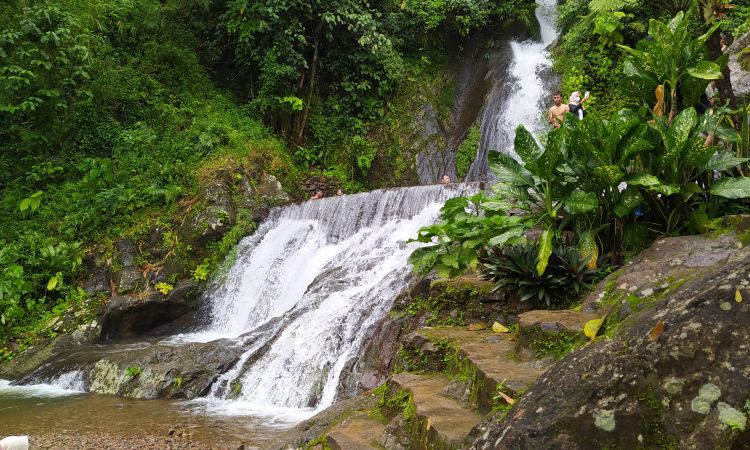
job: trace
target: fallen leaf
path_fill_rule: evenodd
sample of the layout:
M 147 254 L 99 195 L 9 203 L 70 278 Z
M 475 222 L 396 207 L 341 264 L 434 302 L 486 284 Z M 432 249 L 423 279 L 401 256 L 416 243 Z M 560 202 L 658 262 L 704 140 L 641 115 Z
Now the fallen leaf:
M 651 342 L 654 342 L 663 334 L 664 330 L 664 323 L 663 321 L 659 321 L 651 330 L 648 335 L 648 337 Z
M 509 333 L 510 331 L 511 330 L 498 322 L 494 322 L 492 329 L 495 333 Z
M 468 331 L 477 331 L 484 330 L 488 328 L 488 325 L 484 322 L 477 322 L 469 325 L 467 328 Z
M 735 299 L 736 302 L 739 303 L 743 301 L 743 298 L 739 288 L 736 288 Z
M 515 400 L 509 396 L 502 392 L 497 392 L 497 395 L 507 402 L 507 403 L 511 405 L 515 404 Z
M 593 319 L 586 322 L 583 329 L 585 335 L 591 340 L 595 338 L 598 332 L 604 321 L 604 320 L 600 318 L 598 319 Z

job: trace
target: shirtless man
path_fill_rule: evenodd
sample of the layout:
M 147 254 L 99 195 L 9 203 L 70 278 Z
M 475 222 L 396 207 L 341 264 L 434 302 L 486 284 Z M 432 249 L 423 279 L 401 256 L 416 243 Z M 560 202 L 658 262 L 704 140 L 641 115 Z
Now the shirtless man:
M 563 120 L 565 114 L 569 112 L 569 108 L 567 104 L 562 104 L 562 96 L 559 91 L 554 93 L 552 98 L 554 102 L 554 105 L 548 109 L 548 122 L 555 128 L 559 128 Z

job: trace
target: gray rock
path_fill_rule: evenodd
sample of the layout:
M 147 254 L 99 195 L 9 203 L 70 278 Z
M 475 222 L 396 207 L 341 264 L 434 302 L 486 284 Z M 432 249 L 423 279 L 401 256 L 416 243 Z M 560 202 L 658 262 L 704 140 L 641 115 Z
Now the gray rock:
M 531 388 L 506 417 L 498 422 L 488 421 L 480 426 L 479 438 L 473 443 L 472 449 L 530 449 L 549 448 L 572 449 L 607 448 L 722 448 L 745 449 L 750 441 L 750 432 L 742 430 L 746 420 L 743 410 L 750 385 L 750 302 L 735 300 L 736 289 L 746 299 L 750 299 L 750 288 L 742 282 L 750 279 L 750 249 L 741 249 L 718 264 L 712 264 L 677 290 L 669 292 L 661 299 L 627 319 L 615 337 L 594 342 L 570 354 L 555 365 Z M 727 302 L 732 304 L 731 311 L 725 311 L 720 305 Z M 711 261 L 715 255 L 708 254 L 702 261 Z M 658 323 L 664 332 L 656 331 Z
M 83 257 L 83 264 L 86 275 L 85 276 L 82 287 L 86 293 L 93 295 L 100 293 L 108 293 L 112 290 L 111 281 L 111 275 L 109 267 L 106 262 L 102 259 L 98 253 L 93 253 Z
M 750 31 L 734 41 L 731 46 L 726 50 L 729 55 L 728 66 L 730 73 L 730 77 L 733 91 L 735 96 L 739 98 L 743 98 L 750 94 L 750 71 L 743 69 L 741 62 L 750 58 L 750 55 L 741 53 L 750 45 Z
M 408 450 L 414 447 L 411 438 L 407 432 L 408 428 L 401 414 L 399 414 L 387 425 L 379 441 L 380 445 L 389 450 Z
M 604 304 L 609 300 L 619 297 L 621 301 L 629 296 L 646 297 L 642 294 L 649 294 L 653 297 L 660 296 L 667 290 L 674 290 L 686 281 L 698 277 L 732 259 L 742 247 L 734 233 L 727 233 L 716 238 L 704 235 L 663 238 L 658 240 L 629 263 L 608 277 L 590 294 L 584 300 L 582 307 L 583 312 L 596 312 L 611 305 Z
M 192 343 L 180 346 L 154 345 L 143 348 L 108 353 L 106 357 L 97 361 L 89 371 L 90 392 L 147 399 L 158 398 L 193 398 L 205 393 L 220 374 L 230 369 L 238 361 L 242 349 L 234 347 L 230 341 L 220 340 L 207 343 Z
M 139 336 L 152 331 L 158 327 L 168 324 L 198 308 L 198 290 L 196 284 L 191 280 L 184 280 L 177 283 L 174 289 L 166 296 L 157 292 L 152 292 L 143 296 L 125 295 L 119 295 L 111 298 L 105 306 L 100 322 L 102 326 L 101 335 L 102 339 L 122 338 Z
M 336 424 L 340 423 L 346 418 L 350 416 L 357 411 L 364 411 L 372 409 L 376 403 L 379 397 L 366 393 L 364 394 L 344 401 L 338 402 L 322 411 L 311 418 L 300 423 L 290 430 L 286 432 L 274 443 L 261 447 L 265 450 L 283 450 L 301 448 L 306 448 L 306 443 L 322 436 Z
M 216 240 L 229 230 L 236 220 L 236 207 L 232 198 L 232 190 L 229 184 L 220 179 L 216 179 L 204 188 L 198 203 L 198 209 L 189 215 L 187 219 L 180 228 L 180 235 L 185 242 L 193 243 L 199 246 L 203 246 L 207 243 Z
M 134 267 L 125 267 L 117 276 L 118 281 L 117 286 L 117 292 L 120 294 L 126 294 L 135 291 L 142 290 L 146 285 L 146 281 L 141 270 Z
M 136 245 L 132 240 L 128 239 L 123 239 L 123 240 L 116 242 L 115 246 L 118 252 L 119 261 L 123 267 L 127 268 L 136 266 L 139 255 L 138 249 Z
M 281 203 L 288 202 L 292 200 L 288 193 L 285 192 L 280 182 L 272 175 L 263 175 L 263 176 L 255 189 L 258 195 L 265 199 L 273 201 L 275 203 Z

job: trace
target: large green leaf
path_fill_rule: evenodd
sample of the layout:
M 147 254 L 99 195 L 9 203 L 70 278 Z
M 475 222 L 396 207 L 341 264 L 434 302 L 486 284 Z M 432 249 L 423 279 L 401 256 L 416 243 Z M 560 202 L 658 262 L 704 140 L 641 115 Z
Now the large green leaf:
M 490 168 L 497 178 L 499 182 L 509 183 L 518 186 L 533 186 L 534 183 L 531 174 L 513 158 L 500 152 L 493 151 L 488 154 Z
M 737 177 L 735 178 L 723 178 L 714 183 L 710 190 L 711 194 L 730 199 L 750 198 L 750 177 Z
M 618 202 L 613 211 L 620 217 L 624 217 L 630 214 L 633 209 L 634 209 L 642 203 L 643 199 L 638 189 L 632 186 L 628 186 L 621 194 Z
M 700 61 L 693 67 L 687 68 L 687 73 L 693 77 L 702 79 L 707 80 L 714 80 L 722 78 L 721 68 L 713 62 L 709 61 Z
M 673 184 L 661 184 L 651 187 L 650 189 L 655 192 L 659 193 L 663 195 L 668 196 L 680 193 L 680 186 Z
M 726 142 L 731 142 L 735 143 L 740 142 L 741 136 L 739 132 L 735 129 L 724 122 L 720 122 L 714 131 L 715 135 L 720 139 Z
M 677 115 L 674 120 L 669 129 L 669 134 L 673 140 L 673 145 L 678 146 L 684 145 L 688 140 L 692 130 L 697 124 L 697 113 L 695 109 L 691 107 L 684 110 Z
M 640 173 L 630 178 L 627 182 L 631 185 L 637 186 L 648 187 L 655 186 L 661 184 L 660 180 L 656 176 L 646 173 Z
M 658 46 L 662 54 L 666 55 L 670 53 L 674 42 L 673 30 L 664 23 L 654 19 L 649 20 L 649 35 L 653 38 L 653 42 Z
M 547 135 L 547 144 L 543 153 L 537 158 L 537 171 L 536 175 L 544 180 L 550 180 L 553 174 L 563 160 L 563 150 L 567 144 L 565 133 L 565 129 L 561 127 L 551 132 Z
M 536 162 L 542 152 L 534 137 L 523 125 L 519 125 L 516 132 L 514 143 L 514 147 L 516 154 L 518 154 L 526 168 L 533 173 L 535 172 Z
M 605 185 L 615 185 L 619 183 L 624 178 L 624 174 L 619 166 L 609 164 L 597 167 L 593 171 L 594 175 Z
M 705 145 L 705 138 L 699 135 L 692 138 L 685 147 L 684 152 L 684 161 L 687 165 L 695 167 L 700 167 L 708 162 L 714 152 L 714 148 Z
M 584 214 L 595 210 L 599 207 L 597 196 L 591 192 L 586 192 L 579 190 L 574 190 L 565 202 L 564 206 L 564 210 L 572 214 Z
M 738 158 L 731 152 L 722 152 L 713 155 L 709 160 L 702 168 L 706 170 L 717 171 L 722 171 L 727 170 L 749 160 L 748 158 Z
M 505 245 L 511 240 L 517 243 L 517 240 L 513 238 L 524 237 L 524 228 L 519 228 L 512 229 L 490 239 L 487 245 L 491 247 L 501 245 Z
M 679 186 L 663 184 L 656 176 L 647 173 L 643 173 L 635 176 L 628 180 L 628 183 L 633 186 L 639 186 L 658 193 L 669 196 L 680 192 Z
M 538 246 L 537 264 L 536 267 L 538 276 L 542 276 L 545 271 L 548 264 L 552 249 L 553 230 L 551 228 L 547 228 L 542 233 L 539 239 Z

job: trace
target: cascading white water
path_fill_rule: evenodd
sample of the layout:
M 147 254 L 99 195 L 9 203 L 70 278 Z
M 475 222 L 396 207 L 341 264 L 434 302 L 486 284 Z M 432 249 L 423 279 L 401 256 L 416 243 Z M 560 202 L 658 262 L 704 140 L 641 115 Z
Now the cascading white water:
M 26 385 L 14 385 L 9 381 L 0 379 L 0 396 L 37 397 L 57 397 L 75 395 L 80 394 L 85 392 L 85 384 L 83 371 L 78 370 L 66 372 L 47 380 L 44 380 L 38 383 Z
M 348 361 L 356 356 L 374 325 L 387 314 L 393 300 L 407 285 L 411 278 L 408 257 L 417 245 L 406 243 L 420 227 L 434 222 L 445 199 L 477 191 L 477 185 L 431 186 L 391 189 L 311 201 L 274 210 L 257 232 L 240 243 L 237 260 L 223 284 L 210 293 L 211 323 L 203 332 L 181 338 L 200 340 L 221 336 L 234 338 L 245 351 L 239 363 L 216 382 L 206 402 L 208 409 L 225 413 L 248 413 L 285 416 L 295 421 L 335 402 L 341 373 Z M 236 392 L 237 381 L 242 384 L 241 394 Z
M 557 31 L 554 24 L 557 0 L 537 0 L 536 17 L 540 26 L 541 41 L 530 39 L 521 42 L 511 41 L 512 60 L 510 64 L 506 83 L 491 93 L 480 116 L 481 128 L 480 143 L 476 159 L 467 176 L 467 180 L 478 180 L 491 181 L 495 178 L 488 169 L 487 158 L 489 151 L 499 151 L 516 157 L 513 147 L 516 127 L 523 125 L 535 135 L 546 128 L 546 118 L 543 112 L 550 97 L 549 87 L 545 75 L 551 71 L 552 63 L 547 48 L 557 37 Z

